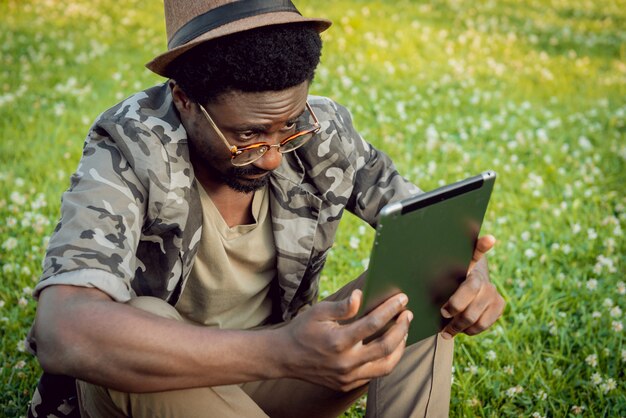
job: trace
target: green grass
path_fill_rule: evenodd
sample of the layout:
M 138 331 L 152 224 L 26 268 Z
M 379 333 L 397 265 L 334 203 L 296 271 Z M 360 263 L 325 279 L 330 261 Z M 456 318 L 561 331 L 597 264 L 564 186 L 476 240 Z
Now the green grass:
M 479 336 L 457 338 L 451 410 L 452 416 L 574 416 L 580 409 L 585 416 L 626 416 L 626 345 L 624 337 L 626 250 L 626 1 L 572 0 L 428 1 L 317 1 L 296 1 L 304 14 L 328 17 L 336 23 L 325 35 L 323 59 L 311 93 L 326 95 L 349 107 L 362 136 L 391 155 L 403 173 L 426 190 L 491 168 L 500 174 L 483 231 L 493 233 L 500 241 L 490 257 L 491 276 L 508 303 L 504 316 L 491 330 Z M 0 324 L 2 356 L 0 360 L 0 416 L 22 416 L 40 371 L 37 361 L 23 351 L 23 341 L 34 315 L 36 303 L 29 295 L 36 283 L 46 242 L 58 217 L 59 200 L 78 161 L 85 133 L 97 114 L 134 92 L 160 81 L 142 65 L 165 47 L 164 28 L 160 2 L 127 1 L 124 8 L 101 0 L 67 2 L 0 0 L 0 217 Z M 322 280 L 323 293 L 329 292 L 357 275 L 366 263 L 372 237 L 354 217 L 345 218 Z M 361 404 L 345 416 L 362 416 Z

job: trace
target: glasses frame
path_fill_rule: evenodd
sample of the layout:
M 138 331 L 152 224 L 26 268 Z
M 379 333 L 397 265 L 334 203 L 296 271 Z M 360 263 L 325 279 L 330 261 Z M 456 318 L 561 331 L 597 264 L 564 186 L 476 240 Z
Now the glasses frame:
M 270 144 L 266 142 L 258 142 L 239 147 L 236 145 L 230 144 L 222 132 L 203 105 L 197 103 L 214 130 L 229 150 L 231 154 L 231 163 L 236 166 L 244 166 L 253 163 L 265 155 L 272 148 L 276 148 L 282 154 L 294 151 L 295 150 L 305 144 L 308 140 L 299 145 L 294 148 L 285 151 L 281 149 L 285 146 L 284 145 L 302 136 L 310 134 L 314 135 L 322 128 L 313 110 L 307 101 L 305 105 L 313 118 L 314 123 L 310 129 L 298 132 L 282 140 L 277 144 Z M 267 149 L 256 158 L 245 163 L 241 164 L 235 164 L 234 159 L 245 152 L 252 151 L 263 147 Z

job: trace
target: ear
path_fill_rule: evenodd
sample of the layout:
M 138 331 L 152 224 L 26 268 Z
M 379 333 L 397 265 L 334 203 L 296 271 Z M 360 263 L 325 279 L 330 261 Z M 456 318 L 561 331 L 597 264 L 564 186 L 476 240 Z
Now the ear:
M 190 113 L 193 109 L 193 103 L 191 100 L 182 89 L 174 80 L 169 80 L 169 86 L 172 92 L 172 96 L 174 104 L 181 115 L 185 115 Z

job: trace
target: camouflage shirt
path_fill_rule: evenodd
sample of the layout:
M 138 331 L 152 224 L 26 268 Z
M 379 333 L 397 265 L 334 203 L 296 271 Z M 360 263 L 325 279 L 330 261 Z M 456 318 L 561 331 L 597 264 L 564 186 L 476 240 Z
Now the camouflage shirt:
M 35 290 L 36 297 L 47 286 L 61 284 L 98 288 L 117 301 L 124 302 L 134 297 L 147 295 L 161 298 L 174 305 L 180 296 L 190 272 L 200 241 L 202 226 L 201 204 L 187 145 L 187 134 L 174 107 L 169 86 L 164 84 L 136 94 L 103 113 L 95 122 L 86 139 L 80 164 L 62 198 L 61 218 L 51 238 L 44 262 L 42 278 Z M 310 96 L 309 101 L 321 124 L 321 129 L 314 139 L 294 152 L 284 155 L 281 166 L 270 174 L 270 206 L 277 257 L 278 316 L 285 320 L 294 316 L 302 306 L 316 302 L 320 273 L 345 208 L 373 226 L 380 208 L 387 203 L 420 191 L 399 175 L 388 157 L 364 141 L 352 126 L 350 114 L 345 108 L 326 98 Z M 73 378 L 43 374 L 34 397 L 28 416 L 78 416 Z
M 168 84 L 163 84 L 134 95 L 105 112 L 96 120 L 87 137 L 79 166 L 62 198 L 61 218 L 51 238 L 45 259 L 41 280 L 34 291 L 36 295 L 48 285 L 65 284 L 98 288 L 117 301 L 124 302 L 136 296 L 155 296 L 175 305 L 189 275 L 201 236 L 201 209 L 198 190 L 189 156 L 186 132 L 175 109 Z M 310 96 L 309 101 L 320 121 L 321 129 L 314 139 L 293 153 L 285 154 L 281 166 L 271 174 L 270 187 L 272 224 L 277 254 L 276 264 L 281 317 L 289 320 L 303 305 L 313 303 L 317 297 L 319 276 L 345 208 L 372 225 L 381 207 L 391 201 L 419 191 L 399 175 L 388 157 L 365 142 L 352 126 L 350 114 L 346 109 L 326 98 Z

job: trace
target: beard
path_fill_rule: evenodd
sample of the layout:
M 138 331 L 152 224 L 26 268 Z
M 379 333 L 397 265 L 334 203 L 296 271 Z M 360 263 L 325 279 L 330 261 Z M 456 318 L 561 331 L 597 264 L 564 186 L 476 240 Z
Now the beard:
M 232 189 L 238 192 L 247 194 L 263 188 L 269 184 L 269 172 L 266 171 L 252 165 L 240 167 L 233 166 L 225 172 L 215 173 L 222 182 Z M 252 179 L 244 177 L 251 175 L 260 175 L 262 174 L 266 174 L 262 177 Z
M 265 187 L 269 184 L 269 171 L 258 168 L 252 164 L 240 167 L 233 166 L 227 158 L 220 159 L 215 157 L 218 153 L 210 146 L 205 145 L 197 147 L 195 141 L 189 143 L 190 157 L 193 165 L 197 167 L 202 167 L 202 171 L 214 180 L 222 183 L 235 191 L 246 194 L 254 192 Z M 263 177 L 253 178 L 246 178 L 246 176 L 253 176 L 265 174 Z

